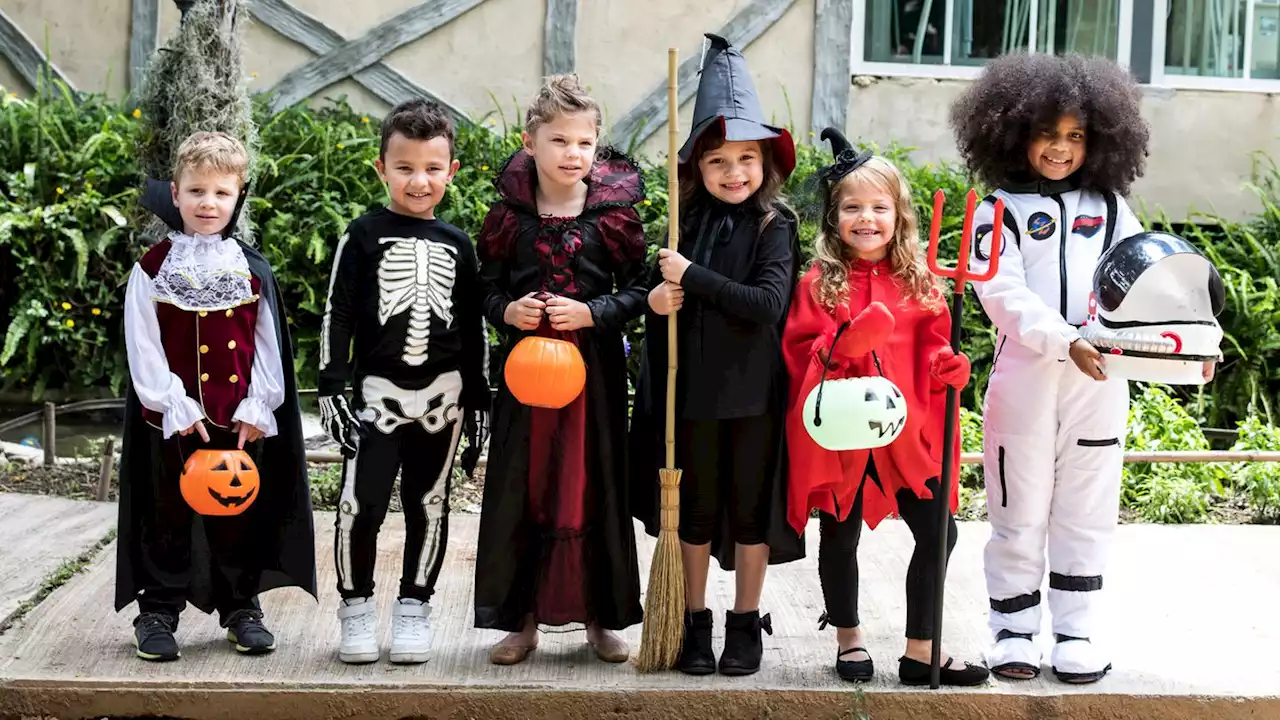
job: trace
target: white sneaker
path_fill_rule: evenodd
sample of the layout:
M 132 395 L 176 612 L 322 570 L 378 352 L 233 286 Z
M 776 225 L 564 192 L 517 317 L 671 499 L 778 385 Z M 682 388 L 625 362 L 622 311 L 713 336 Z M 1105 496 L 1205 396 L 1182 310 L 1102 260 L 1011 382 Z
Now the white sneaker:
M 432 635 L 429 619 L 431 609 L 429 605 L 415 599 L 401 598 L 393 608 L 393 634 L 389 660 L 393 663 L 420 663 L 426 661 Z
M 355 664 L 376 662 L 380 656 L 377 638 L 376 608 L 372 598 L 353 598 L 345 601 L 338 607 L 337 614 L 341 624 L 341 642 L 339 650 L 339 658 L 342 662 Z

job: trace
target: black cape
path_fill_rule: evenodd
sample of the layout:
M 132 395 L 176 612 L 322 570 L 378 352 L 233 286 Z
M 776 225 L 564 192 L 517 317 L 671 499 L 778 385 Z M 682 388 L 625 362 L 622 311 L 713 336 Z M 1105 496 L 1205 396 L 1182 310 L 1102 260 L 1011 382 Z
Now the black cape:
M 263 440 L 257 463 L 261 479 L 260 493 L 251 510 L 265 521 L 252 525 L 252 545 L 262 573 L 255 593 L 296 585 L 316 598 L 314 528 L 299 401 L 293 364 L 294 344 L 288 329 L 287 311 L 268 262 L 258 250 L 240 243 L 252 274 L 261 280 L 260 301 L 272 309 L 282 361 L 285 400 L 275 412 L 278 434 Z M 144 421 L 141 403 L 130 382 L 127 392 L 119 477 L 117 560 L 115 606 L 117 612 L 133 602 L 146 579 L 145 556 L 139 537 L 140 519 L 155 511 L 148 501 L 153 465 L 160 462 L 161 432 Z M 215 610 L 211 580 L 212 562 L 201 515 L 192 513 L 191 576 L 186 602 L 209 614 Z M 173 227 L 176 213 L 168 193 L 168 183 L 152 180 L 142 203 Z

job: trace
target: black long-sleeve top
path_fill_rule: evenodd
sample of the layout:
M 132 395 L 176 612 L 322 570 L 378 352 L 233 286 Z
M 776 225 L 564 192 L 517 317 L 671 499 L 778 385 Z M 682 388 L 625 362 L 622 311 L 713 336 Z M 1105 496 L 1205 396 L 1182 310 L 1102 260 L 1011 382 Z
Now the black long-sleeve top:
M 685 303 L 677 315 L 679 364 L 677 374 L 679 415 L 689 419 L 722 419 L 755 416 L 771 411 L 770 402 L 785 385 L 785 369 L 781 352 L 781 334 L 800 264 L 797 222 L 791 212 L 779 204 L 766 224 L 763 211 L 749 204 L 730 205 L 706 196 L 684 216 L 678 252 L 691 261 L 680 283 L 685 291 Z M 666 317 L 650 313 L 645 323 L 651 371 L 666 364 Z M 656 267 L 649 279 L 650 289 L 663 281 Z
M 409 390 L 423 389 L 444 371 L 459 370 L 463 380 L 462 405 L 469 409 L 488 409 L 488 385 L 486 375 L 487 339 L 482 319 L 482 298 L 475 247 L 464 232 L 443 220 L 413 218 L 382 207 L 357 218 L 349 226 L 336 251 L 322 326 L 318 394 L 337 395 L 366 375 L 381 377 Z

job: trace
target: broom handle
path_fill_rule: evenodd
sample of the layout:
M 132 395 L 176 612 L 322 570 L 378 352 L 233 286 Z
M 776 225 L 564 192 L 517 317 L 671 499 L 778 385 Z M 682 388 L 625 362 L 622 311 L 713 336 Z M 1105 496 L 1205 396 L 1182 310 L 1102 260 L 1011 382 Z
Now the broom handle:
M 678 120 L 678 96 L 677 92 L 678 50 L 673 47 L 668 49 L 668 137 L 669 141 L 668 160 L 668 248 L 674 252 L 678 249 L 679 237 L 679 196 L 677 144 Z M 666 445 L 666 470 L 675 470 L 675 414 L 677 359 L 677 312 L 673 311 L 667 320 L 668 342 L 665 441 Z

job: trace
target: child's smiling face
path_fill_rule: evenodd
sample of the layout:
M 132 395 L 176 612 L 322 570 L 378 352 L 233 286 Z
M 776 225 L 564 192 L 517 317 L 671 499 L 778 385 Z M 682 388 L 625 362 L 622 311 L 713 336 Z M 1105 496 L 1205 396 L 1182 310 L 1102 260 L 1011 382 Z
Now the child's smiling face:
M 837 228 L 841 241 L 854 251 L 855 256 L 873 262 L 884 258 L 894 237 L 897 219 L 895 198 L 874 183 L 851 175 L 842 182 L 837 208 Z
M 388 140 L 385 155 L 374 162 L 380 178 L 387 185 L 390 198 L 390 209 L 399 214 L 426 219 L 434 219 L 434 208 L 443 200 L 447 184 L 451 181 L 459 166 L 459 162 L 451 157 L 449 141 L 446 137 L 438 136 L 425 140 L 414 140 L 396 131 Z
M 1028 147 L 1028 160 L 1033 171 L 1045 179 L 1055 181 L 1067 178 L 1081 167 L 1085 161 L 1086 147 L 1086 132 L 1084 124 L 1074 114 L 1064 114 L 1051 125 L 1034 129 Z
M 705 188 L 717 199 L 730 204 L 739 204 L 746 201 L 761 187 L 764 177 L 763 155 L 759 140 L 745 141 L 729 141 L 715 149 L 704 152 L 698 160 L 698 166 Z
M 222 232 L 230 222 L 242 189 L 239 176 L 211 167 L 192 167 L 183 170 L 171 185 L 174 204 L 178 208 L 184 224 L 184 232 L 190 235 L 214 235 Z

